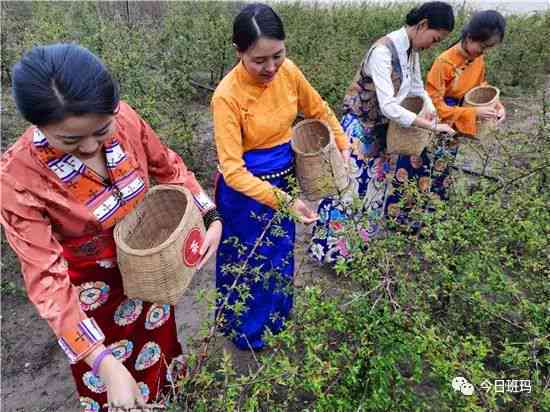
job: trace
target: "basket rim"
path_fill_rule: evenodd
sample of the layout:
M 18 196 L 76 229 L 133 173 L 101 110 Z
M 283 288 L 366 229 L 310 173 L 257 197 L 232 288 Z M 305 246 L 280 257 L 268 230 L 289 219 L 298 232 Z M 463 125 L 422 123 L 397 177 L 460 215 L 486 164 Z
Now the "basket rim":
M 392 126 L 392 132 L 397 126 L 398 131 L 405 130 L 418 130 L 423 132 L 427 134 L 431 132 L 430 131 L 421 127 L 410 125 L 409 127 L 405 127 L 400 124 L 394 120 L 389 120 L 388 125 L 388 133 L 390 132 L 389 127 Z M 406 100 L 416 100 L 422 102 L 422 107 L 420 111 L 417 115 L 421 115 L 427 108 L 426 101 L 421 97 L 423 96 L 408 95 L 401 101 L 400 106 L 404 108 L 409 111 L 412 111 L 409 109 L 404 107 L 403 104 Z
M 468 91 L 464 96 L 464 103 L 466 103 L 472 106 L 484 106 L 488 104 L 486 103 L 478 103 L 470 101 L 469 97 L 473 92 L 478 90 L 481 89 L 491 89 L 495 90 L 496 93 L 492 100 L 496 100 L 499 99 L 500 95 L 500 89 L 494 86 L 490 85 L 481 85 L 473 88 Z
M 391 120 L 388 123 L 388 134 L 389 132 L 389 127 L 393 125 L 392 129 L 396 127 L 400 130 L 404 129 L 405 130 L 418 130 L 424 132 L 425 134 L 429 134 L 433 132 L 431 130 L 416 126 L 410 125 L 412 126 L 406 127 L 400 125 L 397 121 Z
M 178 230 L 184 226 L 186 219 L 185 219 L 191 212 L 190 208 L 186 208 L 185 212 L 181 218 L 177 226 L 167 239 L 160 244 L 152 248 L 146 249 L 136 249 L 132 248 L 122 241 L 120 231 L 120 223 L 124 221 L 124 219 L 115 226 L 114 233 L 114 237 L 116 245 L 119 248 L 126 254 L 141 257 L 148 256 L 159 252 L 176 241 Z M 164 190 L 168 190 L 177 191 L 186 195 L 188 204 L 192 204 L 193 200 L 191 192 L 187 188 L 176 185 L 162 184 L 152 187 L 147 193 L 147 195 Z M 136 209 L 135 208 L 129 213 L 135 213 Z
M 311 118 L 309 119 L 305 119 L 297 123 L 292 129 L 292 136 L 290 141 L 293 151 L 305 157 L 311 157 L 316 156 L 321 153 L 330 149 L 331 144 L 335 144 L 335 140 L 332 131 L 329 126 L 324 120 Z M 295 131 L 309 123 L 313 123 L 315 122 L 320 123 L 325 126 L 329 133 L 329 143 L 323 148 L 315 152 L 305 153 L 295 147 L 294 139 Z

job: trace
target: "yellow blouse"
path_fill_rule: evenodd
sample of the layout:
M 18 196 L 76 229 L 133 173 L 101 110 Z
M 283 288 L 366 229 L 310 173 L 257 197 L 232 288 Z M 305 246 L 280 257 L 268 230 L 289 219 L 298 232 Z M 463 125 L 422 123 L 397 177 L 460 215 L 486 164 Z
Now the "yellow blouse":
M 303 112 L 306 118 L 314 118 L 326 121 L 333 133 L 338 147 L 342 150 L 349 146 L 344 133 L 332 110 L 310 84 L 296 65 L 291 60 L 286 59 L 273 80 L 267 84 L 257 83 L 249 73 L 241 62 L 227 74 L 218 86 L 212 99 L 211 106 L 213 113 L 215 138 L 221 171 L 227 184 L 235 190 L 253 198 L 259 202 L 275 208 L 277 204 L 276 188 L 269 183 L 254 176 L 246 168 L 242 155 L 249 150 L 271 148 L 290 141 L 293 123 L 299 110 Z
M 460 132 L 472 136 L 476 134 L 476 109 L 471 107 L 449 106 L 444 102 L 444 97 L 450 97 L 458 99 L 462 99 L 469 90 L 485 83 L 485 63 L 482 55 L 472 61 L 468 60 L 460 50 L 459 42 L 436 58 L 427 76 L 426 88 L 436 108 L 439 117 Z

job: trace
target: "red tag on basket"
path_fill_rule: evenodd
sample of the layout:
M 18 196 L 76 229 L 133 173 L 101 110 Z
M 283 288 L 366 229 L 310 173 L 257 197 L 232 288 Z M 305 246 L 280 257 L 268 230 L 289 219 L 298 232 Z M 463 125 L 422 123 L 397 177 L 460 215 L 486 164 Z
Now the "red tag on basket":
M 190 267 L 196 266 L 199 262 L 201 258 L 199 252 L 204 240 L 203 236 L 201 232 L 198 228 L 191 229 L 186 238 L 183 245 L 182 252 L 184 264 Z

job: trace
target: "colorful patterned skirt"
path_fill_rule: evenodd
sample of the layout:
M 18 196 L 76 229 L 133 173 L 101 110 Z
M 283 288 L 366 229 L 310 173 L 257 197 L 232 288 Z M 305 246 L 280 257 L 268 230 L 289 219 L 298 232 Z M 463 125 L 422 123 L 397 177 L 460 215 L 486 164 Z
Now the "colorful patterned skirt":
M 221 244 L 217 252 L 216 269 L 216 286 L 220 297 L 217 306 L 217 313 L 223 312 L 224 325 L 223 330 L 239 349 L 245 350 L 250 349 L 259 350 L 265 347 L 263 336 L 267 329 L 275 334 L 282 329 L 293 305 L 292 286 L 294 267 L 294 258 L 295 224 L 290 218 L 274 219 L 275 210 L 233 189 L 227 185 L 222 175 L 218 173 L 216 185 L 216 204 L 224 222 Z M 293 154 L 289 144 L 284 144 L 273 148 L 248 151 L 243 155 L 246 167 L 252 174 L 283 190 L 288 189 L 287 177 L 293 173 Z M 244 269 L 238 268 L 246 262 Z M 265 231 L 265 236 L 258 242 Z M 236 309 L 242 305 L 241 311 Z
M 351 258 L 350 230 L 355 231 L 354 237 L 363 240 L 365 248 L 369 239 L 376 236 L 380 229 L 383 218 L 390 216 L 400 223 L 414 229 L 416 223 L 409 218 L 409 208 L 398 205 L 404 193 L 402 190 L 405 183 L 415 182 L 421 192 L 432 192 L 443 200 L 448 199 L 448 189 L 451 183 L 448 166 L 453 162 L 457 152 L 457 147 L 454 141 L 441 140 L 432 153 L 425 149 L 420 156 L 392 155 L 385 154 L 385 144 L 388 125 L 380 125 L 372 129 L 366 129 L 356 115 L 348 113 L 342 119 L 341 124 L 350 142 L 352 149 L 350 162 L 352 182 L 348 191 L 340 198 L 326 198 L 321 201 L 318 208 L 320 218 L 313 228 L 312 241 L 309 251 L 310 255 L 320 262 L 333 264 L 340 258 Z M 361 199 L 362 209 L 351 208 L 352 199 Z M 361 222 L 350 225 L 349 222 Z
M 79 296 L 81 308 L 89 317 L 94 318 L 106 337 L 104 344 L 112 349 L 114 356 L 122 362 L 136 380 L 143 396 L 148 402 L 163 401 L 163 395 L 170 388 L 169 384 L 185 373 L 186 366 L 178 340 L 173 307 L 166 304 L 155 304 L 127 298 L 123 293 L 121 276 L 116 263 L 116 250 L 112 229 L 93 236 L 89 236 L 63 241 L 63 253 L 68 263 L 71 283 L 80 289 Z M 92 374 L 91 369 L 83 360 L 71 366 L 80 399 L 81 410 L 92 412 L 108 409 L 103 407 L 107 402 L 107 393 L 105 385 L 99 377 Z

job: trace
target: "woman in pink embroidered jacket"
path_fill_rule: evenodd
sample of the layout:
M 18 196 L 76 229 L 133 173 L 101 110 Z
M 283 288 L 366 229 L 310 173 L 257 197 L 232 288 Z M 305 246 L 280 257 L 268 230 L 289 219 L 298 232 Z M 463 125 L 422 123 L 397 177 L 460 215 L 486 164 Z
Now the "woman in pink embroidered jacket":
M 128 298 L 123 294 L 121 276 L 116 264 L 116 251 L 113 238 L 113 227 L 140 202 L 148 189 L 150 176 L 159 183 L 182 185 L 191 190 L 208 227 L 204 244 L 200 251 L 203 263 L 217 250 L 222 226 L 215 207 L 178 155 L 163 145 L 153 130 L 130 106 L 119 100 L 118 87 L 101 61 L 88 50 L 73 44 L 56 44 L 32 49 L 13 68 L 13 93 L 19 113 L 33 125 L 2 155 L 0 180 L 2 191 L 0 219 L 9 242 L 19 258 L 29 298 L 52 328 L 69 359 L 80 397 L 81 409 L 87 411 L 105 410 L 105 403 L 123 408 L 143 406 L 146 402 L 161 401 L 166 385 L 186 371 L 177 337 L 173 307 Z

